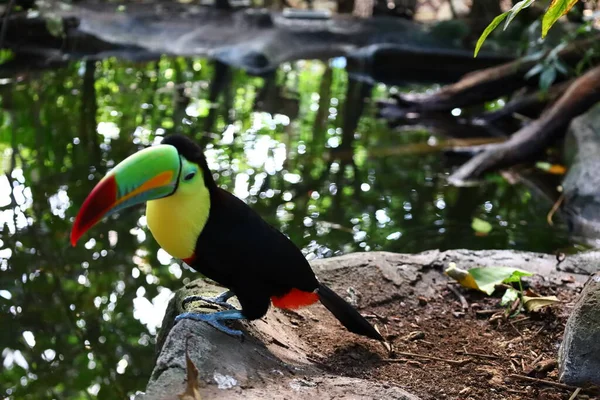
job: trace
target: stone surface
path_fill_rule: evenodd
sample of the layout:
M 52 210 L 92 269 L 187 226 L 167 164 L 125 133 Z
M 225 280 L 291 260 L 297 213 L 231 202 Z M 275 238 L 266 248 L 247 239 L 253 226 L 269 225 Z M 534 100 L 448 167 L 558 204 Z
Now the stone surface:
M 298 399 L 309 398 L 396 399 L 417 400 L 416 396 L 408 393 L 395 384 L 336 375 L 322 369 L 311 361 L 310 353 L 317 350 L 299 334 L 294 319 L 301 318 L 311 321 L 311 328 L 318 332 L 329 329 L 339 329 L 338 323 L 325 311 L 302 309 L 291 313 L 272 308 L 264 319 L 251 322 L 238 322 L 233 326 L 246 331 L 246 338 L 243 342 L 223 334 L 201 322 L 185 320 L 173 326 L 174 316 L 181 311 L 181 299 L 192 293 L 210 295 L 220 292 L 220 288 L 197 279 L 178 292 L 169 305 L 157 343 L 157 362 L 145 394 L 138 394 L 137 400 L 174 399 L 184 391 L 186 378 L 185 347 L 188 342 L 188 353 L 199 370 L 202 394 L 209 399 Z M 384 252 L 357 253 L 312 262 L 312 267 L 319 278 L 340 294 L 347 294 L 347 298 L 361 308 L 396 301 L 413 301 L 417 296 L 431 296 L 435 294 L 435 286 L 447 280 L 442 271 L 453 261 L 462 268 L 499 265 L 519 267 L 536 273 L 535 278 L 548 285 L 555 285 L 563 280 L 584 283 L 588 277 L 577 273 L 595 269 L 600 252 L 592 252 L 571 256 L 559 263 L 555 256 L 527 252 L 458 250 L 441 252 L 433 250 L 417 254 L 399 254 Z M 351 340 L 374 354 L 383 350 L 379 343 L 353 336 Z M 369 294 L 362 296 L 361 291 Z
M 577 240 L 582 241 L 596 247 L 600 247 L 600 173 L 600 156 L 600 104 L 572 121 L 566 137 L 565 147 L 569 169 L 563 183 L 564 203 L 563 212 L 566 217 L 571 235 Z
M 583 290 L 581 295 L 574 307 L 566 326 L 563 341 L 559 351 L 559 368 L 560 380 L 568 384 L 579 386 L 590 384 L 600 385 L 600 273 L 596 273 L 591 277 Z
M 219 291 L 218 287 L 197 280 L 189 284 L 176 295 L 169 305 L 163 324 L 165 333 L 157 340 L 163 344 L 145 393 L 137 394 L 136 400 L 179 400 L 178 395 L 184 392 L 186 381 L 186 350 L 199 371 L 199 385 L 202 397 L 213 400 L 220 399 L 299 399 L 313 398 L 332 399 L 337 398 L 415 400 L 420 399 L 391 383 L 375 382 L 330 374 L 321 370 L 309 360 L 305 343 L 296 333 L 289 314 L 272 308 L 265 318 L 251 323 L 239 322 L 234 326 L 246 332 L 244 341 L 224 334 L 202 322 L 185 320 L 173 325 L 173 314 L 182 310 L 174 304 L 190 293 L 201 293 L 209 296 Z M 373 347 L 379 343 L 371 341 Z

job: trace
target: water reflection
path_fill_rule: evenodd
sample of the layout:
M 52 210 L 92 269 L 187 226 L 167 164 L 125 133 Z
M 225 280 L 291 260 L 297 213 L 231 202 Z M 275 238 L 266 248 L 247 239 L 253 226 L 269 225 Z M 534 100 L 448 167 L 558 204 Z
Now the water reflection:
M 96 227 L 81 246 L 70 248 L 68 237 L 74 215 L 92 186 L 116 163 L 142 147 L 159 142 L 166 133 L 177 132 L 189 135 L 206 145 L 206 156 L 219 184 L 238 195 L 292 239 L 310 260 L 355 251 L 381 250 L 415 252 L 433 248 L 514 248 L 548 252 L 569 245 L 561 226 L 549 228 L 544 220 L 549 207 L 536 200 L 524 185 L 511 186 L 498 176 L 481 187 L 451 188 L 444 183 L 452 164 L 432 145 L 445 139 L 417 127 L 400 133 L 374 117 L 373 101 L 388 94 L 388 88 L 350 81 L 342 68 L 317 62 L 300 62 L 284 66 L 267 78 L 252 77 L 221 64 L 195 59 L 163 58 L 155 63 L 139 64 L 107 61 L 75 63 L 64 69 L 46 72 L 2 87 L 0 123 L 0 271 L 0 344 L 3 360 L 0 385 L 4 397 L 23 399 L 58 398 L 123 398 L 144 387 L 154 362 L 154 336 L 171 293 L 196 275 L 160 249 L 148 233 L 142 207 L 127 210 Z M 477 237 L 470 226 L 473 217 L 483 218 L 493 224 L 492 234 Z

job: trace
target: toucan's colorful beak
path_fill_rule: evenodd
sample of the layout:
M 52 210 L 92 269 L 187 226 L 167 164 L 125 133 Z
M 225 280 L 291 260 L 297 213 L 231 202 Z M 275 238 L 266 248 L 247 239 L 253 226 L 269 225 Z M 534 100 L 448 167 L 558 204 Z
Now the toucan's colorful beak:
M 168 145 L 158 145 L 140 151 L 126 158 L 107 174 L 95 187 L 85 200 L 76 218 L 71 234 L 71 242 L 74 247 L 77 241 L 83 234 L 104 217 L 123 209 L 150 200 L 166 197 L 174 193 L 177 188 L 181 167 L 181 160 L 175 147 Z

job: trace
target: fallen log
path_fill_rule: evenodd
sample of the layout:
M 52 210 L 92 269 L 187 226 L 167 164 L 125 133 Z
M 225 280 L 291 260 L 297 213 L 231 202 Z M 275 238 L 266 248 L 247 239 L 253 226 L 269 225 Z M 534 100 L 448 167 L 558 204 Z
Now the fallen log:
M 2 70 L 21 71 L 28 68 L 65 63 L 83 58 L 96 59 L 112 56 L 135 61 L 157 59 L 162 55 L 207 57 L 260 76 L 273 71 L 282 63 L 302 59 L 317 59 L 326 60 L 333 57 L 348 57 L 357 68 L 354 72 L 380 75 L 381 80 L 389 76 L 389 70 L 411 81 L 454 81 L 466 73 L 505 62 L 514 58 L 513 54 L 484 54 L 473 60 L 472 50 L 459 47 L 448 35 L 444 35 L 425 25 L 393 17 L 353 18 L 346 15 L 334 15 L 323 18 L 313 18 L 318 12 L 306 11 L 304 18 L 290 17 L 286 13 L 250 8 L 217 9 L 195 5 L 170 2 L 129 3 L 120 10 L 115 4 L 82 1 L 75 4 L 53 3 L 47 18 L 55 22 L 57 17 L 62 18 L 62 35 L 54 36 L 49 32 L 44 12 L 36 19 L 25 13 L 13 13 L 8 20 L 4 45 L 15 53 L 15 58 L 2 66 Z M 422 62 L 427 62 L 430 66 L 424 70 Z M 385 62 L 384 74 L 379 66 Z
M 451 175 L 448 180 L 451 184 L 459 186 L 479 177 L 486 172 L 496 169 L 513 165 L 527 160 L 541 152 L 554 141 L 564 136 L 567 127 L 573 118 L 585 112 L 600 100 L 600 66 L 594 68 L 575 80 L 557 102 L 537 119 L 516 132 L 509 140 L 501 144 L 491 146 L 471 159 Z

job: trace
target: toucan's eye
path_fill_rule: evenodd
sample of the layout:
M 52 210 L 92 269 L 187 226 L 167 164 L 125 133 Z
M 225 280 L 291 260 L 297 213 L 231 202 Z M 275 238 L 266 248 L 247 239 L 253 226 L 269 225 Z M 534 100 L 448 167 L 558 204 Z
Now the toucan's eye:
M 192 179 L 193 179 L 196 174 L 196 172 L 194 171 L 192 172 L 187 173 L 184 177 L 184 181 L 188 181 Z

